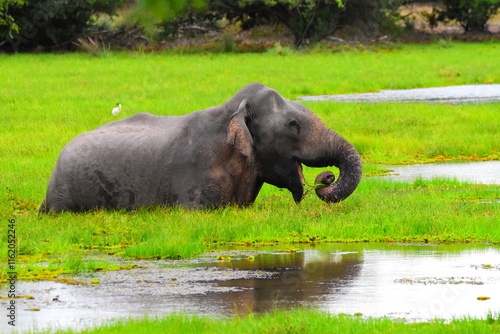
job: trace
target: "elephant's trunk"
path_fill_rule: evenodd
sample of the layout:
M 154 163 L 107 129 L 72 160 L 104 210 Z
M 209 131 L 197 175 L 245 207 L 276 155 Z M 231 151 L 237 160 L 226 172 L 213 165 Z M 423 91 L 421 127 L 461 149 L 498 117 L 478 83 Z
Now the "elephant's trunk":
M 317 185 L 315 191 L 319 198 L 326 202 L 335 203 L 343 200 L 353 193 L 360 181 L 362 173 L 362 165 L 360 157 L 356 149 L 345 139 L 331 131 L 325 144 L 329 146 L 327 156 L 329 157 L 328 165 L 333 165 L 339 168 L 340 172 L 340 176 L 336 182 L 333 173 L 329 172 L 323 172 L 318 175 L 315 181 Z

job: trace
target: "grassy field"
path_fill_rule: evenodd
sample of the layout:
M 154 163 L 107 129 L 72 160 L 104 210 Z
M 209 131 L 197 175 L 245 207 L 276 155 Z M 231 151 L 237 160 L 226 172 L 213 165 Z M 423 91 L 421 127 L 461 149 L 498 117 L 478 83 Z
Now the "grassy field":
M 390 333 L 398 334 L 409 333 L 498 333 L 500 329 L 499 320 L 492 316 L 485 320 L 458 319 L 447 323 L 438 320 L 428 323 L 407 324 L 387 319 L 364 319 L 356 316 L 336 315 L 305 309 L 307 310 L 283 311 L 278 311 L 272 314 L 254 315 L 247 317 L 238 317 L 227 320 L 218 320 L 200 317 L 193 317 L 181 314 L 171 315 L 161 319 L 151 319 L 124 321 L 81 332 L 86 334 L 143 333 L 153 334 L 158 333 L 257 333 L 269 334 L 276 333 Z M 57 332 L 60 334 L 72 332 Z
M 214 211 L 187 211 L 183 209 L 151 208 L 132 213 L 99 211 L 82 214 L 36 215 L 35 211 L 43 199 L 52 169 L 63 146 L 79 133 L 90 130 L 115 119 L 110 112 L 118 101 L 124 106 L 119 119 L 143 111 L 166 115 L 177 115 L 223 103 L 248 82 L 258 81 L 275 88 L 284 96 L 292 99 L 299 95 L 372 91 L 383 89 L 490 83 L 500 83 L 500 69 L 494 60 L 500 56 L 500 45 L 494 43 L 470 44 L 439 43 L 430 45 L 405 45 L 368 52 L 316 53 L 281 56 L 273 54 L 107 54 L 97 59 L 84 54 L 0 56 L 5 80 L 0 81 L 1 126 L 0 131 L 2 189 L 1 211 L 5 220 L 16 217 L 19 250 L 21 254 L 33 256 L 43 254 L 66 255 L 85 247 L 128 247 L 125 254 L 133 256 L 192 256 L 202 251 L 205 243 L 328 240 L 392 240 L 415 239 L 500 241 L 500 231 L 497 206 L 480 204 L 478 200 L 499 199 L 497 187 L 465 185 L 450 181 L 422 182 L 412 185 L 390 183 L 366 177 L 356 192 L 345 202 L 335 205 L 325 205 L 310 193 L 300 206 L 294 205 L 289 193 L 270 186 L 264 188 L 254 206 L 245 209 L 231 208 Z M 348 104 L 330 103 L 307 103 L 327 124 L 354 144 L 363 156 L 365 175 L 381 172 L 377 163 L 429 162 L 450 159 L 499 159 L 500 149 L 498 104 L 471 105 L 383 104 Z M 310 183 L 319 171 L 307 168 L 304 175 Z
M 357 147 L 362 156 L 365 176 L 356 192 L 344 202 L 333 205 L 324 204 L 311 192 L 300 205 L 295 205 L 289 192 L 266 185 L 253 206 L 247 208 L 229 207 L 221 209 L 188 211 L 182 208 L 144 208 L 134 212 L 106 211 L 37 215 L 36 210 L 44 197 L 49 178 L 59 153 L 66 143 L 79 134 L 114 120 L 110 110 L 119 102 L 123 105 L 121 118 L 140 112 L 149 112 L 160 115 L 179 115 L 223 103 L 247 83 L 257 81 L 277 89 L 286 99 L 311 94 L 368 92 L 381 90 L 469 84 L 500 83 L 500 45 L 496 43 L 461 44 L 445 42 L 427 45 L 401 45 L 373 47 L 371 51 L 360 51 L 293 53 L 283 56 L 275 54 L 108 54 L 95 58 L 84 54 L 0 56 L 2 79 L 0 83 L 0 171 L 1 175 L 0 210 L 3 222 L 0 226 L 1 239 L 6 240 L 8 219 L 15 219 L 20 279 L 50 279 L 63 272 L 93 270 L 97 266 L 111 269 L 111 264 L 85 260 L 85 250 L 100 249 L 105 253 L 144 258 L 197 256 L 211 244 L 276 242 L 393 241 L 457 241 L 500 242 L 499 188 L 492 186 L 463 184 L 453 180 L 417 181 L 411 184 L 389 182 L 368 176 L 382 172 L 381 163 L 433 162 L 452 159 L 479 160 L 498 160 L 500 156 L 499 104 L 465 105 L 306 103 L 325 122 Z M 376 320 L 374 326 L 382 326 L 381 330 L 398 331 L 400 324 Z M 0 280 L 6 278 L 6 251 L 0 253 Z M 305 168 L 305 177 L 311 184 L 320 169 Z M 231 331 L 227 324 L 200 320 Z M 298 324 L 296 330 L 312 324 Z

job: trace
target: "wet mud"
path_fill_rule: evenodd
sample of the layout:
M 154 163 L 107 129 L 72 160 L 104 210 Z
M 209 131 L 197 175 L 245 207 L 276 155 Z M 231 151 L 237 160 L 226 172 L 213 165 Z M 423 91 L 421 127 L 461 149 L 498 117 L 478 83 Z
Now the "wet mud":
M 442 244 L 321 244 L 315 246 L 307 245 L 285 249 L 275 247 L 209 252 L 195 260 L 183 261 L 133 261 L 138 267 L 131 270 L 90 273 L 73 277 L 74 281 L 82 283 L 73 285 L 56 282 L 18 282 L 18 293 L 34 299 L 21 298 L 17 300 L 19 332 L 64 328 L 79 330 L 117 319 L 150 316 L 160 316 L 179 311 L 218 318 L 271 311 L 276 308 L 289 308 L 301 306 L 310 306 L 336 314 L 342 313 L 351 314 L 359 313 L 369 318 L 386 316 L 407 321 L 425 321 L 435 318 L 449 319 L 462 316 L 485 317 L 489 311 L 500 312 L 500 245 Z M 3 309 L 8 300 L 1 299 L 0 304 Z M 2 296 L 5 288 L 0 286 Z

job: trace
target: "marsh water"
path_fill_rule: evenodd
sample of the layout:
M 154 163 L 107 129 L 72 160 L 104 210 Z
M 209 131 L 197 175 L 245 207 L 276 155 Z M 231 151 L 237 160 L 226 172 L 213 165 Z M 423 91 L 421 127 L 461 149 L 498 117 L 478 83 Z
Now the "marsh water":
M 483 103 L 500 102 L 500 84 L 486 84 L 482 85 L 467 85 L 440 87 L 423 88 L 399 90 L 383 90 L 379 92 L 369 93 L 329 95 L 309 96 L 304 96 L 298 98 L 302 101 L 325 101 L 348 102 L 370 103 L 385 102 L 410 102 L 433 103 L 461 104 L 466 103 Z
M 483 162 L 449 163 L 422 164 L 404 165 L 391 165 L 386 167 L 390 172 L 384 178 L 396 181 L 409 182 L 413 182 L 418 178 L 427 180 L 437 178 L 456 179 L 457 181 L 481 184 L 494 185 L 500 185 L 500 161 L 485 161 Z
M 324 244 L 284 249 L 282 245 L 234 250 L 225 248 L 186 262 L 148 261 L 137 263 L 141 268 L 111 272 L 99 272 L 77 277 L 84 285 L 71 285 L 55 282 L 17 282 L 17 293 L 35 298 L 17 300 L 17 330 L 21 332 L 61 328 L 81 329 L 115 319 L 149 316 L 159 316 L 179 311 L 220 318 L 240 314 L 267 312 L 276 308 L 308 306 L 336 314 L 342 313 L 367 317 L 387 317 L 409 321 L 424 321 L 436 318 L 448 319 L 467 316 L 484 317 L 490 312 L 500 312 L 500 245 L 473 244 L 387 244 L 360 243 L 356 244 Z M 0 300 L 3 310 L 9 300 Z M 5 329 L 6 322 L 2 321 L 0 328 Z M 1 295 L 5 294 L 3 285 Z

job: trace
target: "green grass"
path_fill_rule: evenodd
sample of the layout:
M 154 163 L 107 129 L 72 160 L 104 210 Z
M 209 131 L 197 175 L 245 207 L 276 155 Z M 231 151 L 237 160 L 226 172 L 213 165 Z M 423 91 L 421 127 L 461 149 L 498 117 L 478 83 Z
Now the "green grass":
M 21 240 L 26 254 L 35 254 L 40 251 L 48 253 L 58 253 L 52 245 L 74 245 L 87 248 L 136 244 L 125 250 L 127 255 L 144 257 L 156 255 L 170 257 L 190 255 L 187 245 L 200 243 L 271 242 L 292 242 L 307 241 L 311 238 L 326 241 L 385 241 L 389 239 L 405 240 L 426 237 L 444 241 L 465 240 L 481 240 L 491 242 L 500 241 L 500 229 L 495 229 L 495 221 L 499 221 L 500 215 L 497 205 L 481 203 L 485 201 L 500 199 L 499 187 L 476 185 L 462 185 L 456 182 L 418 181 L 419 185 L 409 185 L 366 179 L 352 198 L 336 205 L 330 205 L 322 202 L 310 193 L 301 205 L 294 204 L 290 194 L 270 186 L 265 189 L 260 199 L 252 207 L 189 211 L 181 208 L 162 208 L 142 209 L 135 213 L 99 211 L 81 214 L 66 213 L 39 217 L 37 222 L 47 222 L 36 227 L 24 228 L 24 219 L 19 219 Z M 141 245 L 147 248 L 152 247 L 157 251 L 150 254 Z M 50 240 L 42 243 L 37 240 Z M 454 223 L 460 218 L 460 224 Z M 25 230 L 30 232 L 24 235 Z
M 220 320 L 183 314 L 176 314 L 157 319 L 146 319 L 121 321 L 93 329 L 85 330 L 81 332 L 87 334 L 110 333 L 202 333 L 319 333 L 416 333 L 498 333 L 500 329 L 499 317 L 490 316 L 485 320 L 461 319 L 454 320 L 449 323 L 437 320 L 426 323 L 407 324 L 403 322 L 382 318 L 377 319 L 371 318 L 366 319 L 354 316 L 338 315 L 332 315 L 325 312 L 303 309 L 291 311 L 277 311 L 271 314 L 253 315 L 246 317 L 237 317 L 226 320 Z M 62 331 L 56 333 L 72 333 L 72 331 Z
M 323 102 L 307 103 L 308 107 L 320 115 L 325 122 L 351 141 L 361 154 L 364 162 L 389 163 L 429 162 L 450 159 L 498 159 L 500 155 L 500 136 L 494 134 L 500 126 L 500 121 L 498 115 L 498 104 L 472 105 L 450 105 L 442 104 L 432 105 L 416 103 L 396 104 L 398 103 L 362 104 Z
M 495 64 L 500 55 L 499 43 L 398 45 L 373 52 L 348 51 L 338 53 L 280 54 L 107 54 L 97 59 L 84 54 L 0 56 L 2 79 L 0 83 L 0 175 L 0 211 L 5 223 L 0 225 L 0 233 L 7 236 L 7 219 L 17 219 L 17 243 L 21 261 L 31 266 L 48 260 L 52 272 L 90 270 L 96 265 L 80 261 L 86 250 L 98 248 L 106 252 L 135 257 L 189 257 L 201 253 L 207 245 L 228 243 L 415 240 L 500 242 L 499 205 L 478 202 L 499 200 L 498 187 L 462 184 L 442 180 L 401 184 L 365 178 L 356 192 L 347 201 L 334 205 L 324 204 L 311 192 L 300 205 L 294 205 L 290 193 L 265 185 L 254 206 L 246 208 L 231 207 L 210 211 L 190 211 L 180 208 L 146 208 L 133 212 L 100 211 L 78 214 L 36 215 L 35 211 L 44 197 L 49 178 L 58 156 L 65 144 L 77 135 L 113 120 L 111 109 L 119 102 L 124 106 L 119 118 L 146 111 L 161 115 L 178 115 L 223 103 L 248 82 L 258 81 L 275 88 L 288 99 L 307 94 L 346 93 L 435 86 L 500 82 L 500 68 Z M 500 154 L 498 104 L 465 105 L 307 103 L 332 128 L 352 142 L 362 154 L 365 175 L 380 172 L 381 168 L 374 163 L 401 163 L 458 159 L 498 159 Z M 305 168 L 306 179 L 311 183 L 320 170 Z M 5 273 L 5 252 L 0 252 L 0 279 Z M 21 273 L 21 277 L 34 277 L 32 268 Z
M 466 185 L 453 181 L 434 180 L 428 181 L 417 180 L 414 184 L 400 184 L 367 177 L 351 198 L 336 205 L 325 204 L 310 193 L 300 205 L 295 205 L 288 191 L 281 191 L 267 185 L 255 205 L 245 208 L 230 207 L 216 210 L 200 210 L 190 211 L 180 208 L 145 208 L 132 213 L 121 211 L 97 211 L 79 214 L 67 213 L 36 216 L 33 212 L 26 216 L 17 216 L 17 241 L 20 252 L 24 255 L 19 261 L 35 262 L 40 261 L 52 263 L 50 270 L 41 267 L 39 272 L 33 267 L 18 267 L 19 276 L 26 278 L 41 278 L 69 271 L 77 272 L 86 268 L 91 271 L 93 266 L 77 259 L 85 257 L 86 250 L 99 250 L 105 253 L 140 258 L 173 258 L 194 256 L 213 246 L 232 243 L 251 245 L 262 243 L 332 242 L 361 241 L 449 242 L 466 241 L 499 242 L 500 236 L 498 204 L 483 202 L 500 200 L 498 187 L 478 185 Z M 103 263 L 101 267 L 106 268 L 114 263 Z

